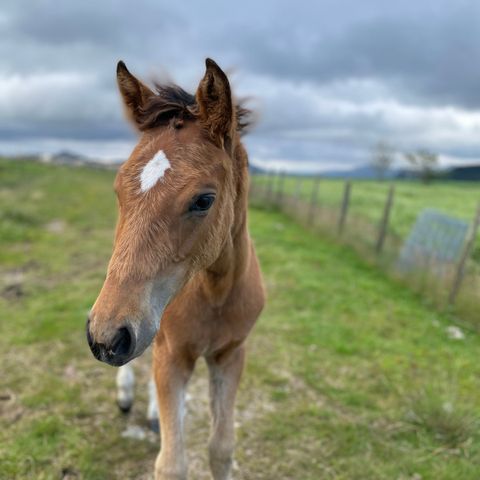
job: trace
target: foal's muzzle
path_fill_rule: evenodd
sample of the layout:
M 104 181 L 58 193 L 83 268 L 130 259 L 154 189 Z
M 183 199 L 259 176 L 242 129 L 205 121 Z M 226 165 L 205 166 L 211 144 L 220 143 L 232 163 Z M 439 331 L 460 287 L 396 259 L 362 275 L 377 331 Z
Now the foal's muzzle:
M 130 326 L 119 328 L 108 345 L 101 343 L 96 343 L 93 339 L 90 332 L 90 319 L 87 319 L 86 328 L 86 335 L 89 346 L 95 358 L 100 361 L 107 363 L 113 366 L 121 366 L 131 360 L 135 351 L 136 344 L 135 335 Z

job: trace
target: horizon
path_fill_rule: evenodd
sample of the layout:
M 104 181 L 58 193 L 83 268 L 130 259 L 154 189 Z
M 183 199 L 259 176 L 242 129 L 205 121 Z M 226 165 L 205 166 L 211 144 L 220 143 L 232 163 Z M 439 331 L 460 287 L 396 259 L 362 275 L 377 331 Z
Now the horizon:
M 311 168 L 311 164 L 304 165 L 304 168 L 296 162 L 289 165 L 285 168 L 279 168 L 275 166 L 264 165 L 249 161 L 249 165 L 250 169 L 262 174 L 283 174 L 305 176 L 327 175 L 325 177 L 340 178 L 373 179 L 378 177 L 377 167 L 372 163 L 368 163 L 352 166 L 343 165 L 325 166 L 321 166 L 317 169 Z M 119 166 L 127 159 L 123 158 L 114 158 L 89 156 L 73 150 L 63 149 L 52 153 L 32 152 L 27 154 L 11 155 L 6 155 L 0 152 L 0 158 L 11 158 L 15 160 L 31 159 L 45 163 L 54 163 L 58 162 L 66 164 L 77 161 L 100 165 L 115 167 Z M 412 173 L 414 177 L 404 177 L 409 180 L 418 175 L 418 169 L 406 161 L 400 162 L 396 161 L 384 170 L 385 179 L 402 178 L 397 175 Z M 472 164 L 458 164 L 444 165 L 438 164 L 433 170 L 438 174 L 446 173 L 456 169 L 471 168 L 480 168 L 480 162 Z M 70 160 L 61 159 L 63 157 L 70 157 Z

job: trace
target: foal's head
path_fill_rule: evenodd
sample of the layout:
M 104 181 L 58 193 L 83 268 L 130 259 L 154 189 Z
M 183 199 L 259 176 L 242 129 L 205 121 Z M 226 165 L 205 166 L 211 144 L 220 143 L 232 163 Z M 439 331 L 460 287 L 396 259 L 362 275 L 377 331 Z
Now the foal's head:
M 118 198 L 119 214 L 113 251 L 104 285 L 92 309 L 87 324 L 87 338 L 92 351 L 96 358 L 113 365 L 122 365 L 140 354 L 148 347 L 159 328 L 162 313 L 170 301 L 194 273 L 213 264 L 230 238 L 234 220 L 234 206 L 237 193 L 236 169 L 245 167 L 247 160 L 239 139 L 245 111 L 233 105 L 229 83 L 225 74 L 212 60 L 206 59 L 206 72 L 194 96 L 175 86 L 157 86 L 156 94 L 131 74 L 121 61 L 117 68 L 117 78 L 127 115 L 141 133 L 139 142 L 128 160 L 121 166 L 115 181 L 115 190 Z

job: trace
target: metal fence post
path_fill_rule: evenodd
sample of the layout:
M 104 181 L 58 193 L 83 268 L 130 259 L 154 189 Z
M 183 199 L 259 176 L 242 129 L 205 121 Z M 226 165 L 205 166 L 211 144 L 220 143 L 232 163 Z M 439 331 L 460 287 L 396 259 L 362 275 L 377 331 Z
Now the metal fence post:
M 384 208 L 383 214 L 381 220 L 377 239 L 375 247 L 376 253 L 379 254 L 382 252 L 387 232 L 390 215 L 390 213 L 393 203 L 395 188 L 396 187 L 392 184 L 389 189 L 386 202 Z
M 338 234 L 342 234 L 346 221 L 350 200 L 351 182 L 346 180 L 344 191 L 341 210 L 338 222 Z
M 454 304 L 457 296 L 460 289 L 461 284 L 465 274 L 465 269 L 467 261 L 475 244 L 476 239 L 478 230 L 480 225 L 480 204 L 479 202 L 475 215 L 474 219 L 472 223 L 472 227 L 469 238 L 466 244 L 461 257 L 457 266 L 454 279 L 450 293 L 449 298 L 449 303 Z

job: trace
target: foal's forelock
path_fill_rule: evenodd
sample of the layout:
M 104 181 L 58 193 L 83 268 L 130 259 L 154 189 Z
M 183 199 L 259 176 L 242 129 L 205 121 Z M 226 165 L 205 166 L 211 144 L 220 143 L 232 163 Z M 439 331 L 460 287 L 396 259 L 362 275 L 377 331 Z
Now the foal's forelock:
M 137 122 L 138 128 L 143 131 L 146 131 L 159 126 L 164 126 L 169 124 L 175 128 L 181 128 L 185 120 L 198 120 L 199 112 L 195 96 L 187 92 L 177 85 L 173 84 L 162 84 L 155 82 L 156 95 L 151 97 L 147 100 L 146 105 L 140 110 Z M 242 101 L 235 106 L 236 118 L 236 130 L 241 134 L 245 133 L 253 123 L 253 116 L 252 111 L 244 106 Z

